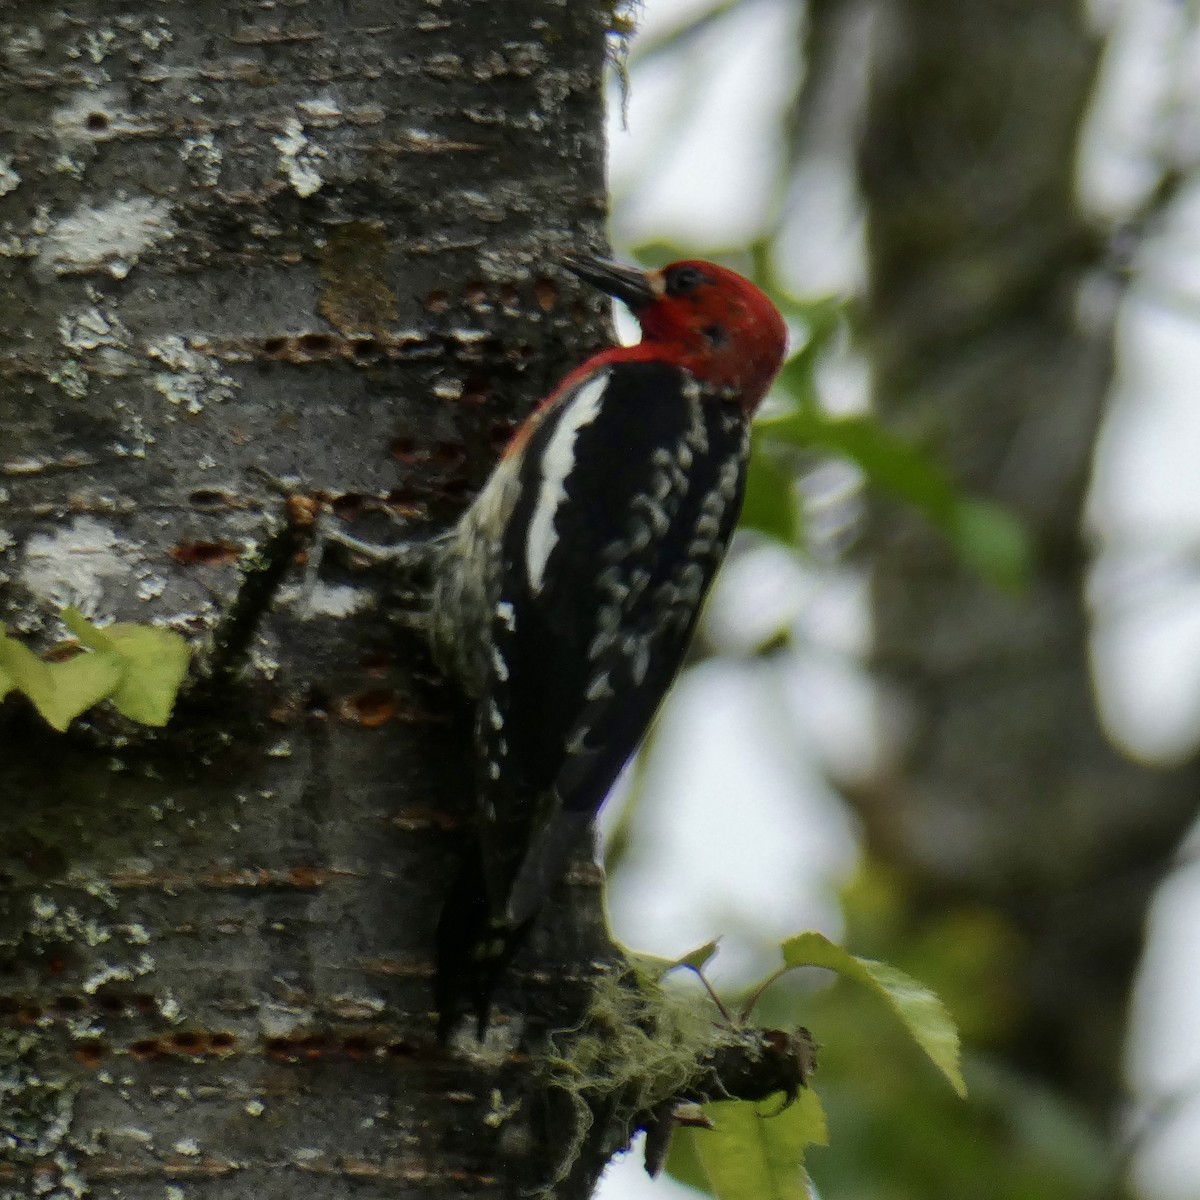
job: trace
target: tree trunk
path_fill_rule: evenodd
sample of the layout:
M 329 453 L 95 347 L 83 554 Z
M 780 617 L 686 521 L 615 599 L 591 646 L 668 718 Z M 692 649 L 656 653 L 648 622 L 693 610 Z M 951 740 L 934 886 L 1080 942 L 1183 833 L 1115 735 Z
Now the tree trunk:
M 521 1048 L 544 1026 L 577 1020 L 605 938 L 594 869 L 579 868 L 500 995 L 487 1043 L 440 1049 L 433 1035 L 431 950 L 437 910 L 452 873 L 473 793 L 468 729 L 423 656 L 361 577 L 278 584 L 293 550 L 282 530 L 283 501 L 250 468 L 294 476 L 358 536 L 392 542 L 446 525 L 482 480 L 513 423 L 604 330 L 602 300 L 577 293 L 554 266 L 564 249 L 601 245 L 604 198 L 601 88 L 606 6 L 545 0 L 156 5 L 95 0 L 77 6 L 0 4 L 0 614 L 10 630 L 44 646 L 61 636 L 54 613 L 72 602 L 94 617 L 167 624 L 200 642 L 217 631 L 215 683 L 189 693 L 168 729 L 148 735 L 101 708 L 55 735 L 16 697 L 0 711 L 0 1195 L 283 1197 L 509 1195 L 554 1176 L 567 1141 Z M 575 1191 L 585 1193 L 612 1145 L 596 1145 Z
M 943 543 L 889 506 L 874 514 L 876 664 L 904 732 L 891 778 L 863 803 L 871 849 L 909 872 L 919 907 L 985 902 L 1005 912 L 1022 935 L 1024 950 L 1014 988 L 1023 1005 L 999 1050 L 1011 1061 L 1075 1099 L 1110 1128 L 1122 1100 L 1120 1046 L 1148 901 L 1195 809 L 1200 783 L 1196 767 L 1158 772 L 1125 760 L 1104 737 L 1095 712 L 1082 595 L 1088 552 L 1080 529 L 1094 442 L 1110 377 L 1117 285 L 1105 272 L 1103 239 L 1080 216 L 1073 197 L 1076 147 L 1099 53 L 1077 0 L 1028 6 L 997 0 L 931 4 L 902 0 L 882 7 L 860 166 L 870 228 L 870 324 L 878 406 L 886 421 L 931 445 L 952 466 L 965 489 L 1009 504 L 1029 526 L 1037 553 L 1033 583 L 1023 595 L 1002 595 L 967 574 Z

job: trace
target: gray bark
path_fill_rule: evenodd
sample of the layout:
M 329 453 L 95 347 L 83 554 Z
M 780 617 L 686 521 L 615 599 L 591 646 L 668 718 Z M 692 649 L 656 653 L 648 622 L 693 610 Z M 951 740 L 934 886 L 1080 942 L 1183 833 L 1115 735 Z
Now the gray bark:
M 965 573 L 942 542 L 891 507 L 874 512 L 876 663 L 903 732 L 892 776 L 860 799 L 873 849 L 909 872 L 918 909 L 984 902 L 1008 914 L 1024 945 L 1013 988 L 1021 1006 L 1001 1052 L 1110 1123 L 1121 1104 L 1121 1047 L 1129 989 L 1151 894 L 1195 812 L 1200 783 L 1197 766 L 1157 772 L 1120 756 L 1099 728 L 1089 674 L 1082 590 L 1089 554 L 1080 530 L 1092 451 L 1110 375 L 1118 286 L 1106 271 L 1104 233 L 1087 227 L 1073 199 L 1076 145 L 1099 54 L 1075 0 L 1029 6 L 997 0 L 949 4 L 904 2 L 882 5 L 860 169 L 870 226 L 870 321 L 877 401 L 884 418 L 949 461 L 965 490 L 1007 503 L 1029 524 L 1038 557 L 1032 585 L 1023 596 L 1002 595 Z
M 255 553 L 279 556 L 282 503 L 248 468 L 295 474 L 360 536 L 386 541 L 439 528 L 461 511 L 514 422 L 603 331 L 601 299 L 579 295 L 553 265 L 565 248 L 601 245 L 604 201 L 600 75 L 605 52 L 604 6 L 552 0 L 143 5 L 94 0 L 70 6 L 0 3 L 0 620 L 40 645 L 60 637 L 53 612 L 70 602 L 99 617 L 165 623 L 202 642 L 240 595 L 252 611 Z M 580 867 L 500 997 L 487 1045 L 443 1052 L 433 1040 L 431 934 L 472 798 L 469 732 L 446 692 L 362 579 L 349 576 L 306 597 L 293 578 L 260 623 L 246 622 L 248 670 L 184 704 L 167 731 L 148 735 L 99 710 L 60 737 L 15 698 L 0 711 L 0 1196 L 209 1197 L 504 1195 L 549 1177 L 563 1150 L 521 1044 L 578 1015 L 603 937 L 595 869 Z M 584 1192 L 613 1146 L 605 1143 L 578 1177 Z

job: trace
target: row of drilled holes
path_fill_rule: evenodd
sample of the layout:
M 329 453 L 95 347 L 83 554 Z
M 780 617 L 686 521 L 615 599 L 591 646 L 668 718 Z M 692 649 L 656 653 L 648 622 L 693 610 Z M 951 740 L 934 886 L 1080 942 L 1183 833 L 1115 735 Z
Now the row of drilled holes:
M 466 461 L 466 448 L 461 442 L 439 441 L 425 447 L 411 436 L 397 436 L 390 441 L 388 449 L 391 458 L 406 465 L 430 465 L 441 471 L 460 469 Z M 353 519 L 365 511 L 382 507 L 413 504 L 416 494 L 412 489 L 396 488 L 381 499 L 352 491 L 329 497 L 326 501 L 335 515 L 342 519 Z M 193 491 L 188 497 L 189 504 L 202 512 L 217 512 L 242 506 L 242 500 L 233 493 L 220 489 L 205 488 Z M 516 427 L 516 421 L 502 418 L 492 422 L 488 432 L 488 440 L 494 452 L 498 453 L 506 446 Z M 452 480 L 439 485 L 439 490 L 450 488 L 461 481 Z
M 495 302 L 508 311 L 518 312 L 522 305 L 521 291 L 514 284 L 501 284 L 492 293 L 484 281 L 472 280 L 462 286 L 460 293 L 462 299 L 468 307 L 477 310 L 486 309 Z M 556 281 L 548 277 L 540 277 L 533 281 L 531 288 L 535 304 L 542 311 L 548 313 L 556 307 L 559 297 L 559 289 Z M 444 289 L 435 289 L 427 294 L 424 301 L 425 308 L 430 312 L 443 313 L 451 307 L 452 295 Z M 589 315 L 584 307 L 583 316 Z
M 156 1015 L 159 1010 L 154 997 L 144 993 L 122 996 L 111 993 L 99 993 L 93 996 L 61 995 L 44 1006 L 10 996 L 0 996 L 0 1020 L 9 1020 L 18 1024 L 33 1025 L 44 1017 L 71 1017 L 95 1010 L 110 1015 L 121 1015 L 132 1012 L 142 1015 Z
M 255 1045 L 253 1050 L 275 1060 L 288 1062 L 327 1060 L 337 1057 L 359 1060 L 374 1058 L 405 1060 L 416 1056 L 417 1048 L 408 1041 L 371 1038 L 363 1035 L 352 1035 L 340 1038 L 309 1035 L 295 1038 L 273 1037 Z M 167 1058 L 201 1058 L 209 1056 L 225 1057 L 244 1050 L 235 1035 L 226 1031 L 194 1031 L 180 1031 L 163 1037 L 138 1039 L 125 1047 L 128 1056 L 141 1062 Z M 95 1067 L 114 1050 L 101 1039 L 91 1038 L 75 1042 L 72 1052 L 76 1060 L 89 1067 Z

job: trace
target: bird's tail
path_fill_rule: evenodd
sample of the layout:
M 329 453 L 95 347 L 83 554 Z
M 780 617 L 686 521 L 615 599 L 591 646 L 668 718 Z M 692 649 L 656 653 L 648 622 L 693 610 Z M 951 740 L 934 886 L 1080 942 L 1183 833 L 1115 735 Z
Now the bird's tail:
M 437 931 L 437 968 L 435 987 L 439 1038 L 445 1043 L 462 1012 L 474 1012 L 478 1037 L 483 1041 L 494 989 L 527 936 L 550 891 L 558 884 L 592 824 L 592 812 L 568 810 L 556 803 L 556 808 L 530 833 L 524 821 L 517 832 L 526 840 L 514 862 L 494 828 L 480 830 L 480 836 L 470 838 L 457 877 L 445 901 Z M 491 880 L 486 873 L 485 860 L 494 866 Z
M 496 918 L 489 901 L 480 847 L 477 839 L 471 838 L 458 874 L 444 904 L 437 928 L 435 991 L 439 1041 L 446 1042 L 463 1014 L 474 1014 L 478 1040 L 484 1039 L 496 986 L 527 936 L 532 918 L 514 926 Z

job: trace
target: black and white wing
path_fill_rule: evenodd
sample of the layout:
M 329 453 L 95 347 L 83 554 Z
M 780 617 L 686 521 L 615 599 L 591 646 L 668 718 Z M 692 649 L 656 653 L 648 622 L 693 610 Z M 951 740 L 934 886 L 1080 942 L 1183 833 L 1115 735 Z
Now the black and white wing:
M 481 766 L 479 823 L 492 914 L 510 927 L 529 919 L 561 875 L 616 777 L 645 734 L 684 657 L 700 609 L 734 528 L 741 502 L 748 440 L 747 422 L 736 405 L 704 392 L 691 376 L 670 364 L 650 361 L 613 363 L 586 378 L 552 404 L 533 431 L 520 463 L 519 497 L 507 527 L 499 592 L 492 620 L 491 661 L 477 716 L 476 737 Z

